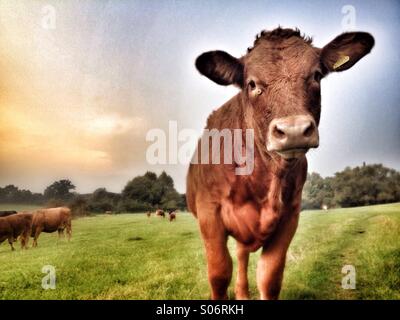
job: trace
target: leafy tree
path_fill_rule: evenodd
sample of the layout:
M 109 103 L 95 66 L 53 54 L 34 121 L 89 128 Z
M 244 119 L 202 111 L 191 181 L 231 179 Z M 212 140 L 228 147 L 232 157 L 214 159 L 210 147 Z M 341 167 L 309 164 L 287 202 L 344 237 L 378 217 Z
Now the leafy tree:
M 104 188 L 100 188 L 95 190 L 88 200 L 88 208 L 90 211 L 97 212 L 115 211 L 117 207 L 118 203 L 120 199 L 120 195 L 115 193 L 109 192 Z
M 122 199 L 133 199 L 145 203 L 154 203 L 153 199 L 154 195 L 152 189 L 156 181 L 149 178 L 149 177 L 145 175 L 136 177 L 127 183 L 125 187 L 122 192 Z
M 43 198 L 42 194 L 36 193 L 32 193 L 31 191 L 27 190 L 22 190 L 17 187 L 13 185 L 8 185 L 3 188 L 0 187 L 0 202 L 5 203 L 24 203 L 39 204 L 43 203 Z
M 308 174 L 306 182 L 303 189 L 303 203 L 302 205 L 304 209 L 320 209 L 324 205 L 326 205 L 331 208 L 334 204 L 333 200 L 334 194 L 331 184 L 331 179 L 329 178 L 324 179 L 317 173 Z
M 13 202 L 17 202 L 18 198 L 19 191 L 18 187 L 17 187 L 13 185 L 8 185 L 3 188 L 2 193 L 5 202 L 11 203 Z
M 380 164 L 364 165 L 353 168 L 347 167 L 342 171 L 335 173 L 334 177 L 323 178 L 319 175 L 315 173 L 309 174 L 303 190 L 303 208 L 310 208 L 308 209 L 320 208 L 323 203 L 329 206 L 351 207 L 393 202 L 400 202 L 400 173 L 393 169 L 387 168 Z
M 351 168 L 347 168 L 341 172 L 335 174 L 333 182 L 335 193 L 335 200 L 341 207 L 349 207 L 391 202 L 400 201 L 399 193 L 400 191 L 400 174 L 393 169 L 387 168 L 380 164 L 376 164 L 372 165 L 364 165 L 360 167 Z
M 48 199 L 65 200 L 63 201 L 70 200 L 73 196 L 73 194 L 69 191 L 75 189 L 75 187 L 70 180 L 64 179 L 65 180 L 60 180 L 55 182 L 46 188 L 44 192 L 44 197 Z
M 148 210 L 157 208 L 170 209 L 174 209 L 182 207 L 182 199 L 180 194 L 175 189 L 173 179 L 164 171 L 158 176 L 152 172 L 147 172 L 142 176 L 135 177 L 135 178 L 128 182 L 122 192 L 122 199 L 119 207 L 121 211 L 127 210 L 128 211 L 139 211 L 144 209 Z

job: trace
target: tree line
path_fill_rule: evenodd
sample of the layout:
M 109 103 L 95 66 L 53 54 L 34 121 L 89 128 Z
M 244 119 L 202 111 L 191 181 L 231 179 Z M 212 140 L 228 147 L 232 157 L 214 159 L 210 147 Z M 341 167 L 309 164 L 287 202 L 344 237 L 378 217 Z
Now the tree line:
M 176 191 L 172 177 L 165 172 L 158 175 L 153 172 L 147 172 L 143 175 L 138 176 L 127 182 L 121 193 L 113 193 L 101 187 L 89 194 L 80 194 L 75 191 L 75 185 L 68 179 L 56 181 L 47 187 L 43 193 L 33 193 L 28 190 L 24 190 L 12 185 L 8 185 L 0 189 L 0 203 L 29 204 L 45 205 L 49 207 L 68 205 L 76 215 L 82 215 L 89 212 L 101 213 L 109 211 L 116 212 L 141 212 L 160 208 L 166 210 L 180 209 L 184 210 L 186 206 L 185 195 Z M 319 209 L 325 206 L 330 207 L 351 207 L 396 202 L 400 202 L 400 172 L 386 167 L 380 164 L 365 165 L 353 168 L 348 167 L 331 177 L 322 178 L 318 173 L 309 173 L 303 189 L 303 198 L 302 205 L 303 209 Z
M 75 215 L 84 215 L 90 212 L 101 213 L 111 211 L 116 213 L 121 212 L 141 212 L 160 208 L 166 210 L 185 209 L 186 205 L 185 195 L 177 192 L 174 186 L 173 179 L 166 172 L 162 172 L 159 176 L 153 172 L 146 172 L 144 175 L 138 176 L 127 182 L 121 193 L 114 193 L 109 191 L 104 188 L 98 188 L 93 193 L 87 194 L 80 194 L 75 191 L 76 187 L 70 180 L 66 179 L 57 181 L 48 186 L 43 193 L 33 193 L 28 190 L 20 189 L 13 185 L 8 185 L 0 189 L 0 203 L 19 204 L 31 204 L 44 205 L 50 207 L 66 205 L 70 207 Z
M 398 202 L 400 201 L 400 173 L 393 169 L 385 167 L 381 164 L 374 164 L 368 165 L 364 164 L 353 168 L 347 167 L 342 171 L 338 172 L 332 177 L 323 178 L 317 173 L 308 174 L 307 180 L 303 189 L 303 196 L 302 205 L 304 209 L 319 209 L 326 205 L 328 208 L 337 207 L 352 207 L 379 204 Z

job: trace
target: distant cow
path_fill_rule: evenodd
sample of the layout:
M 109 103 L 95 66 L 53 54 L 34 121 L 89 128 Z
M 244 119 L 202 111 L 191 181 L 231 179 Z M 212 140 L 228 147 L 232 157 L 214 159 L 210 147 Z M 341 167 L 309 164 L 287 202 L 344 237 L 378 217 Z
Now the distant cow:
M 206 129 L 189 168 L 186 193 L 188 208 L 198 219 L 205 248 L 208 267 L 208 277 L 213 299 L 228 299 L 227 291 L 232 275 L 232 261 L 227 244 L 228 235 L 237 240 L 238 272 L 235 291 L 237 299 L 249 299 L 249 288 L 247 274 L 249 254 L 263 248 L 257 267 L 257 284 L 261 299 L 278 299 L 282 282 L 287 250 L 296 230 L 301 206 L 301 196 L 307 173 L 306 153 L 309 149 L 319 147 L 318 127 L 321 113 L 320 81 L 331 72 L 341 72 L 350 68 L 371 51 L 375 39 L 366 32 L 348 32 L 340 35 L 322 48 L 313 47 L 311 38 L 303 37 L 299 30 L 277 28 L 271 31 L 263 31 L 257 36 L 253 45 L 244 56 L 237 58 L 223 51 L 212 51 L 204 53 L 197 58 L 196 66 L 200 73 L 219 85 L 236 85 L 241 91 L 208 117 Z M 246 143 L 242 143 L 244 135 Z
M 16 211 L 0 211 L 0 217 L 4 217 L 15 214 L 18 212 Z
M 114 213 L 111 211 L 106 211 L 105 214 L 112 215 Z
M 155 215 L 158 216 L 165 218 L 165 212 L 163 210 L 159 209 L 157 210 L 156 211 Z
M 42 209 L 38 210 L 34 213 L 33 220 L 31 236 L 34 238 L 33 247 L 37 247 L 37 240 L 41 232 L 50 233 L 58 231 L 59 237 L 64 234 L 64 229 L 66 229 L 68 240 L 70 240 L 72 231 L 71 222 L 71 210 L 66 207 L 60 207 L 58 208 Z
M 169 214 L 169 221 L 173 222 L 171 221 L 176 220 L 176 210 L 172 210 L 168 212 Z
M 33 217 L 32 214 L 23 212 L 23 213 L 14 214 L 4 217 L 0 217 L 0 244 L 7 239 L 10 245 L 12 250 L 15 250 L 13 246 L 13 242 L 17 240 L 20 235 L 21 243 L 21 248 L 27 248 L 28 243 L 32 225 L 32 221 Z

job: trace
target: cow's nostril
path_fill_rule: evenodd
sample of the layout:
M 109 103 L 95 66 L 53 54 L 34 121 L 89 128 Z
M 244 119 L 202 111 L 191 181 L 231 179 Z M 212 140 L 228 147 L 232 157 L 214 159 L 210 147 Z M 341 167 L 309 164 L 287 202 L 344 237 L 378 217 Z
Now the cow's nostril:
M 281 129 L 277 127 L 279 126 L 275 126 L 273 130 L 273 135 L 277 138 L 281 139 L 285 137 L 285 132 Z
M 305 137 L 309 137 L 313 134 L 314 130 L 314 124 L 311 122 L 306 128 L 303 133 L 303 134 Z

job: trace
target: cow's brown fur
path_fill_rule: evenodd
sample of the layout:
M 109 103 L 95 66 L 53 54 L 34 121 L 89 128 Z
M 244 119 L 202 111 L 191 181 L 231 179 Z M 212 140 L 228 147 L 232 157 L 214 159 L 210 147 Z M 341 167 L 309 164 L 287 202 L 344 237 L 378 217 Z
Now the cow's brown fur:
M 0 217 L 5 217 L 10 215 L 17 214 L 17 211 L 0 211 Z
M 17 240 L 19 236 L 21 243 L 21 248 L 27 248 L 28 243 L 32 225 L 32 214 L 24 212 L 20 212 L 22 213 L 15 214 L 5 217 L 0 217 L 0 244 L 7 238 L 12 250 L 15 250 L 13 246 L 13 242 Z
M 156 211 L 155 215 L 158 216 L 165 218 L 165 212 L 163 210 L 159 209 L 157 210 Z
M 172 222 L 174 220 L 176 220 L 176 210 L 171 211 L 167 212 L 169 213 L 169 221 Z
M 191 163 L 187 178 L 187 202 L 189 210 L 198 218 L 205 247 L 208 266 L 208 275 L 213 299 L 227 299 L 227 290 L 232 274 L 232 262 L 227 247 L 227 236 L 233 236 L 237 241 L 238 273 L 235 290 L 237 299 L 245 299 L 249 297 L 247 270 L 249 254 L 262 247 L 262 252 L 257 269 L 257 285 L 262 299 L 275 299 L 279 296 L 287 249 L 296 230 L 300 211 L 302 189 L 307 173 L 307 161 L 304 155 L 292 161 L 284 160 L 277 153 L 266 151 L 268 126 L 273 119 L 297 115 L 310 115 L 318 126 L 320 117 L 320 79 L 329 72 L 346 70 L 371 50 L 374 42 L 371 35 L 364 33 L 350 33 L 341 35 L 321 50 L 312 46 L 311 39 L 302 37 L 298 30 L 279 28 L 269 32 L 263 31 L 244 57 L 237 59 L 221 51 L 208 52 L 197 58 L 196 65 L 200 72 L 218 84 L 235 84 L 243 90 L 209 116 L 206 129 L 254 129 L 254 169 L 250 175 L 235 175 L 236 164 L 199 164 Z M 349 63 L 334 70 L 333 65 L 338 58 L 344 54 L 350 57 Z M 254 95 L 254 88 L 258 88 L 262 94 Z M 224 155 L 222 143 L 219 152 Z M 197 150 L 201 152 L 200 141 Z
M 58 231 L 59 237 L 64 236 L 64 228 L 67 233 L 68 240 L 70 240 L 72 231 L 71 218 L 72 220 L 71 211 L 68 207 L 60 207 L 59 208 L 41 209 L 36 211 L 33 216 L 32 232 L 31 235 L 34 239 L 33 246 L 36 247 L 38 238 L 41 232 L 50 233 Z

